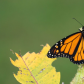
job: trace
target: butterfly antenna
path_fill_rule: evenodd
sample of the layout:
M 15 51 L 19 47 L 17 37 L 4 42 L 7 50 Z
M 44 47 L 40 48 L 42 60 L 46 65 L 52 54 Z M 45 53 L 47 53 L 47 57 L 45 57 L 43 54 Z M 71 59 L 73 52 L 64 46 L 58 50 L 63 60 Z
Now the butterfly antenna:
M 72 19 L 74 19 L 80 24 L 83 26 L 81 23 L 74 18 Z

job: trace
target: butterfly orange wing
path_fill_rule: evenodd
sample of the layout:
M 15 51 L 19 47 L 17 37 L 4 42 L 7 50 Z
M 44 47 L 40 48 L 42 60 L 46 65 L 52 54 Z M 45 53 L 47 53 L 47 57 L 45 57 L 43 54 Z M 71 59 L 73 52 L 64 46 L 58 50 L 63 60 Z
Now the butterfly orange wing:
M 64 38 L 56 43 L 55 45 L 52 46 L 51 49 L 49 50 L 47 55 L 49 58 L 55 58 L 55 57 L 67 57 L 70 58 L 70 60 L 72 60 L 73 62 L 75 61 L 73 59 L 75 58 L 76 59 L 77 55 L 75 56 L 76 53 L 77 53 L 77 49 L 80 47 L 80 44 L 81 44 L 81 39 L 83 42 L 82 43 L 84 42 L 82 39 L 83 37 L 82 37 L 82 33 L 81 32 L 78 32 L 66 37 L 66 38 Z M 80 49 L 78 52 L 81 51 Z M 83 53 L 81 53 L 83 55 Z M 73 58 L 73 57 L 75 57 Z
M 69 60 L 76 64 L 80 64 L 84 63 L 84 38 L 82 37 L 78 48 L 76 52 L 74 57 L 71 59 Z

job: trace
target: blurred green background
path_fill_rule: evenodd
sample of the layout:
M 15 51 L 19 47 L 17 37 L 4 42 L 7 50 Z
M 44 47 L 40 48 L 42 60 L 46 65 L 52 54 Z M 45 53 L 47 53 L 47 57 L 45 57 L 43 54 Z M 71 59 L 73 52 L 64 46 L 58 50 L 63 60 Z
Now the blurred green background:
M 0 84 L 19 84 L 13 76 L 13 72 L 16 73 L 17 73 L 18 69 L 12 65 L 9 59 L 10 56 L 14 61 L 16 58 L 16 56 L 9 50 L 11 49 L 18 53 L 20 49 L 23 56 L 26 52 L 30 51 L 31 52 L 38 52 L 42 49 L 41 44 L 46 45 L 47 42 L 50 46 L 51 46 L 64 37 L 78 31 L 78 27 L 79 28 L 82 26 L 74 20 L 71 18 L 75 18 L 79 21 L 84 25 L 84 0 L 0 0 Z M 56 67 L 56 71 L 59 72 L 60 70 L 61 74 L 61 82 L 64 82 L 65 84 L 69 84 L 72 79 L 75 75 L 77 71 L 78 66 L 69 61 L 69 59 L 65 58 L 59 58 L 51 64 L 55 67 Z

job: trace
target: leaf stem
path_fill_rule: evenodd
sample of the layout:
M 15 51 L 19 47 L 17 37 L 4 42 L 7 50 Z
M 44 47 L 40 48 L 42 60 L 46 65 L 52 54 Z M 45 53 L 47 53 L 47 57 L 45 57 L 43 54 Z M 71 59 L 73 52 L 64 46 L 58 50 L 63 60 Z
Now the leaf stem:
M 23 59 L 21 55 L 21 57 L 22 59 L 27 68 L 31 74 L 32 78 L 33 77 L 37 84 L 38 84 L 38 83 L 31 72 Z

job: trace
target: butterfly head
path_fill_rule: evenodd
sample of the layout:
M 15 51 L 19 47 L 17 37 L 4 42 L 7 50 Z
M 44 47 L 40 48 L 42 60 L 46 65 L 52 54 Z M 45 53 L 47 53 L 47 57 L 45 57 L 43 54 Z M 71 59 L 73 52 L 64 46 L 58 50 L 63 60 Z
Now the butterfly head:
M 79 29 L 80 32 L 84 31 L 84 26 L 80 28 Z

